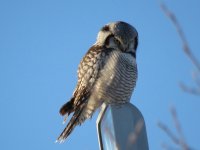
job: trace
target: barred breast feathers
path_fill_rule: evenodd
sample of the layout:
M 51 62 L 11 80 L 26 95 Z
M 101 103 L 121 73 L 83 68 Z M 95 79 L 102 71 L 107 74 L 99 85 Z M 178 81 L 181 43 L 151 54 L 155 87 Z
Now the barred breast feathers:
M 97 81 L 94 86 L 91 98 L 94 99 L 104 101 L 109 103 L 113 103 L 117 102 L 122 103 L 129 101 L 134 87 L 137 79 L 137 67 L 135 59 L 133 56 L 127 53 L 122 53 L 119 51 L 114 50 L 105 58 L 106 63 L 104 67 L 100 72 L 99 77 Z

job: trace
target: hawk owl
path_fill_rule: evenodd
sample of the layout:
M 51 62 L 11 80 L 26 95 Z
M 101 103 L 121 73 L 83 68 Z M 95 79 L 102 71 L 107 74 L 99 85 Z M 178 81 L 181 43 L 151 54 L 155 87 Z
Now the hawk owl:
M 102 103 L 111 104 L 117 104 L 119 105 L 130 101 L 131 96 L 134 88 L 136 84 L 137 76 L 136 51 L 138 44 L 138 35 L 137 31 L 134 27 L 127 23 L 120 21 L 110 23 L 101 28 L 98 34 L 97 39 L 94 45 L 90 48 L 81 61 L 78 68 L 78 81 L 72 97 L 69 101 L 62 106 L 60 110 L 60 114 L 66 118 L 68 116 L 72 113 L 73 114 L 71 118 L 66 127 L 60 135 L 57 140 L 59 142 L 63 142 L 70 134 L 76 126 L 82 124 L 86 119 L 90 118 L 96 109 L 100 107 Z

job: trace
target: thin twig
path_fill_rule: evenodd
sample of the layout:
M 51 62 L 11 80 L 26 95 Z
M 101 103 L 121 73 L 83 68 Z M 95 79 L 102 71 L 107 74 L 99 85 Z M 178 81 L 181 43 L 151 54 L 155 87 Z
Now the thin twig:
M 178 119 L 177 112 L 176 114 L 176 110 L 173 106 L 171 109 L 171 113 L 175 127 L 176 130 L 178 134 L 176 137 L 174 133 L 172 133 L 172 132 L 166 125 L 160 122 L 159 121 L 158 125 L 168 136 L 174 143 L 174 144 L 178 146 L 183 150 L 191 150 L 191 149 L 188 145 L 184 138 L 184 137 L 181 127 L 180 123 Z M 165 148 L 166 150 L 166 147 Z
M 200 89 L 198 88 L 189 87 L 185 85 L 185 84 L 181 82 L 180 84 L 179 84 L 182 90 L 191 94 L 199 96 L 200 94 Z
M 180 38 L 182 42 L 183 49 L 186 54 L 190 60 L 191 60 L 194 65 L 198 70 L 199 72 L 200 70 L 200 64 L 198 60 L 196 58 L 192 52 L 186 39 L 183 31 L 181 26 L 180 25 L 173 12 L 168 9 L 166 5 L 162 2 L 160 5 L 161 8 L 165 14 L 172 22 L 175 27 Z
M 200 91 L 200 72 L 193 71 L 192 73 L 192 77 L 194 81 L 199 88 Z
M 164 150 L 177 150 L 177 149 L 164 143 L 161 145 Z
M 172 132 L 166 125 L 160 122 L 158 122 L 158 127 L 162 129 L 169 137 L 174 143 L 174 144 L 179 145 L 179 140 Z
M 184 137 L 180 123 L 177 116 L 176 110 L 173 106 L 171 109 L 171 113 L 175 126 L 177 131 L 179 135 L 179 143 L 183 150 L 189 150 L 189 148 L 184 138 Z
M 162 3 L 161 1 L 160 6 L 164 13 L 171 21 L 175 27 L 180 38 L 182 43 L 183 50 L 188 58 L 190 59 L 193 64 L 197 69 L 198 71 L 198 75 L 200 72 L 200 64 L 198 60 L 194 55 L 187 41 L 184 33 L 181 26 L 178 21 L 175 14 L 170 10 L 167 7 L 163 1 Z M 198 95 L 199 97 L 200 93 L 200 88 L 199 84 L 197 80 L 197 78 L 193 79 L 197 86 L 197 88 L 191 88 L 186 86 L 185 84 L 181 83 L 180 86 L 182 90 L 191 94 Z

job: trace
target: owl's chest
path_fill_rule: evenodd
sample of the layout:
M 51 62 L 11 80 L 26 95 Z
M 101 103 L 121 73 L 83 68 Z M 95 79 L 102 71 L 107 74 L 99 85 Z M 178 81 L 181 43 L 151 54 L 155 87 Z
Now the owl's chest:
M 135 59 L 130 55 L 125 53 L 117 52 L 113 52 L 106 58 L 104 67 L 100 70 L 99 76 L 97 81 L 94 87 L 94 92 L 97 96 L 98 98 L 96 99 L 119 99 L 124 100 L 129 98 L 135 85 L 136 77 L 137 79 L 136 66 Z

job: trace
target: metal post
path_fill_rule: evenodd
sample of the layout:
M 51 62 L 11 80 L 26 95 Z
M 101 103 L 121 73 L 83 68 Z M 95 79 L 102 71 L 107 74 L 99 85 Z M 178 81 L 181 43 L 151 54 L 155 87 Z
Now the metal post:
M 119 105 L 112 105 L 106 106 L 104 103 L 97 119 L 97 129 L 99 142 L 100 150 L 149 150 L 148 145 L 146 129 L 145 124 L 143 117 L 141 113 L 135 106 L 130 103 L 125 103 L 127 104 Z

